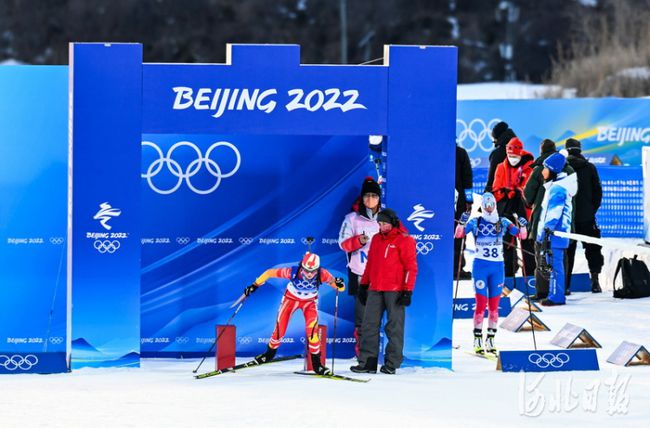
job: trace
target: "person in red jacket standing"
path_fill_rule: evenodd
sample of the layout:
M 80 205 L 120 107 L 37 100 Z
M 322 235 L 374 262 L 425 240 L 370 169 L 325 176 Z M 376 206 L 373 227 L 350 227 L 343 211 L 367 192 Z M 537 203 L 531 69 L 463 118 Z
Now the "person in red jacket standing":
M 380 232 L 372 238 L 366 268 L 360 282 L 359 297 L 366 306 L 361 332 L 359 364 L 350 368 L 355 373 L 376 373 L 379 349 L 379 333 L 381 321 L 384 311 L 386 311 L 388 320 L 385 329 L 388 341 L 385 353 L 384 364 L 381 368 L 382 373 L 395 374 L 396 369 L 400 367 L 403 357 L 405 309 L 410 304 L 417 274 L 416 247 L 415 241 L 408 233 L 392 209 L 383 209 L 377 216 Z
M 515 216 L 528 220 L 530 216 L 530 210 L 526 208 L 523 191 L 526 184 L 532 172 L 531 166 L 535 157 L 529 152 L 523 149 L 523 145 L 519 138 L 513 137 L 506 146 L 506 159 L 497 166 L 492 189 L 497 202 L 497 211 L 500 216 L 506 218 L 516 225 L 518 222 Z M 505 277 L 513 277 L 518 269 L 516 246 L 515 236 L 508 238 L 509 242 L 504 238 L 503 251 L 505 271 Z M 535 261 L 533 243 L 529 240 L 521 240 L 523 255 L 524 268 L 527 275 L 532 275 L 536 266 Z

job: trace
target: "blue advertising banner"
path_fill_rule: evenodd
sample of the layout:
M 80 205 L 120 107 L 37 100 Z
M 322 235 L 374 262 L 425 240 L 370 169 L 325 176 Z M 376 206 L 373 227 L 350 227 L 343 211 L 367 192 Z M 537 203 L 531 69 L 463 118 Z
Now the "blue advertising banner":
M 643 237 L 643 180 L 641 167 L 629 167 L 597 166 L 603 192 L 603 197 L 601 205 L 596 215 L 597 223 L 601 231 L 602 237 L 620 237 L 639 238 Z M 488 172 L 487 168 L 474 168 L 474 193 L 482 194 L 486 184 Z
M 476 308 L 476 302 L 475 298 L 456 298 L 454 301 L 454 309 L 453 315 L 455 319 L 468 319 L 473 318 L 474 312 Z M 511 303 L 509 298 L 502 298 L 499 302 L 498 313 L 499 311 L 499 317 L 507 317 L 511 311 Z M 488 317 L 487 308 L 485 312 L 485 317 Z
M 68 197 L 71 208 L 69 230 L 70 248 L 68 282 L 73 285 L 73 344 L 72 367 L 139 366 L 140 336 L 140 205 L 141 107 L 142 46 L 137 44 L 72 44 L 70 54 L 71 108 L 70 169 L 72 184 Z
M 66 146 L 68 125 L 67 105 L 68 85 L 67 67 L 55 66 L 13 66 L 0 68 L 0 156 L 4 163 L 0 171 L 0 192 L 2 199 L 0 206 L 0 373 L 38 373 L 63 372 L 69 369 L 69 347 L 66 275 L 66 231 L 67 153 Z
M 596 351 L 595 349 L 564 349 L 560 350 L 544 350 L 500 351 L 497 369 L 507 372 L 541 372 L 564 371 L 599 371 L 599 366 Z
M 367 137 L 288 136 L 266 135 L 147 134 L 143 136 L 141 184 L 142 216 L 142 350 L 143 356 L 202 356 L 214 341 L 214 325 L 225 323 L 233 311 L 229 307 L 253 281 L 267 269 L 297 265 L 307 248 L 305 237 L 316 237 L 311 250 L 320 255 L 322 266 L 336 276 L 347 278 L 345 253 L 338 247 L 338 233 L 342 222 L 359 193 L 360 186 L 369 169 Z M 237 355 L 254 355 L 264 351 L 274 328 L 279 305 L 288 280 L 271 279 L 248 299 L 234 321 L 237 328 Z M 336 355 L 347 358 L 354 355 L 354 299 L 345 292 L 339 298 Z M 305 325 L 302 314 L 295 313 L 278 352 L 288 355 L 304 352 Z M 324 284 L 320 289 L 319 305 L 319 322 L 328 326 L 333 333 L 334 290 Z
M 616 165 L 641 166 L 641 148 L 650 143 L 650 119 L 647 114 L 650 103 L 649 99 L 627 99 L 609 98 L 593 99 L 574 99 L 459 101 L 456 123 L 456 142 L 467 150 L 474 167 L 489 167 L 488 156 L 493 147 L 491 136 L 491 130 L 495 124 L 502 120 L 507 122 L 524 144 L 526 150 L 537 156 L 541 141 L 547 137 L 558 144 L 558 149 L 562 149 L 567 138 L 576 138 L 582 142 L 583 153 L 595 165 Z
M 235 133 L 297 135 L 386 135 L 387 76 L 388 68 L 381 66 L 350 67 L 300 65 L 300 48 L 296 45 L 228 45 L 228 64 L 195 64 L 185 65 L 163 64 L 145 64 L 143 70 L 143 131 L 163 133 Z

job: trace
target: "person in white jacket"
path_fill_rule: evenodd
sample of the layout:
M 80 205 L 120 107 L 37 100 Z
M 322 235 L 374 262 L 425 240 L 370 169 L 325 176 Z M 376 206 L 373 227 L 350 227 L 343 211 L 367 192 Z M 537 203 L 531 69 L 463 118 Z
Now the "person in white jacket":
M 542 245 L 546 263 L 552 268 L 549 286 L 549 294 L 547 299 L 542 300 L 541 304 L 545 306 L 565 305 L 565 283 L 564 254 L 569 245 L 569 239 L 553 235 L 554 231 L 571 232 L 572 214 L 572 200 L 577 191 L 577 174 L 568 175 L 562 171 L 567 159 L 560 153 L 555 153 L 544 160 L 542 175 L 546 181 L 544 185 L 546 189 L 541 207 L 541 212 L 537 229 L 536 241 Z
M 381 207 L 381 187 L 372 177 L 366 177 L 362 185 L 360 195 L 353 206 L 353 211 L 346 215 L 340 230 L 338 242 L 341 249 L 346 252 L 348 263 L 348 293 L 355 297 L 355 329 L 354 334 L 357 344 L 355 348 L 357 356 L 359 354 L 360 330 L 365 310 L 365 306 L 357 296 L 359 280 L 365 271 L 371 239 L 380 230 L 376 219 Z

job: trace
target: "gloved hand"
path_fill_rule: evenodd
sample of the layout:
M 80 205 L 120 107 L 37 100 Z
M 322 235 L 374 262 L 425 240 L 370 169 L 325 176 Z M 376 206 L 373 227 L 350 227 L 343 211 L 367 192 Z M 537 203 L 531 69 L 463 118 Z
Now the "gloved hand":
M 465 237 L 465 226 L 462 224 L 460 224 L 456 226 L 456 227 L 454 235 L 454 238 L 461 238 Z
M 412 293 L 412 291 L 405 290 L 401 292 L 396 301 L 396 303 L 402 306 L 408 307 L 411 303 Z
M 465 212 L 460 216 L 459 223 L 462 225 L 466 224 L 470 217 L 470 213 L 469 212 Z
M 244 289 L 244 293 L 247 297 L 249 296 L 259 288 L 259 285 L 252 283 L 252 284 L 248 286 Z
M 368 292 L 369 284 L 359 284 L 358 292 L 357 295 L 361 303 L 364 305 L 366 304 L 368 296 Z
M 466 202 L 470 204 L 470 206 L 473 202 L 473 189 L 469 188 L 470 189 L 464 189 L 465 199 L 466 197 Z
M 527 228 L 523 226 L 522 225 L 519 229 L 519 233 L 518 235 L 519 239 L 523 240 L 527 239 Z
M 337 288 L 339 292 L 341 292 L 345 290 L 345 284 L 343 278 L 337 277 L 334 282 L 334 284 Z

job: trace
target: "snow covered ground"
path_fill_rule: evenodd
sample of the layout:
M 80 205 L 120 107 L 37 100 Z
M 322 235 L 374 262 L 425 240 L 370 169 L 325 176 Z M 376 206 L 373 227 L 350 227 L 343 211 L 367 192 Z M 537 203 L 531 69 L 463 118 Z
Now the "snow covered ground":
M 263 425 L 267 427 L 307 427 L 316 426 L 341 427 L 500 426 L 579 426 L 647 426 L 650 416 L 650 366 L 625 368 L 606 363 L 606 359 L 623 339 L 650 346 L 650 299 L 619 301 L 606 294 L 574 293 L 565 307 L 547 308 L 539 316 L 553 331 L 536 333 L 539 349 L 558 349 L 550 345 L 550 340 L 567 321 L 585 327 L 604 347 L 597 351 L 601 370 L 597 372 L 560 372 L 544 374 L 518 374 L 497 372 L 493 362 L 467 354 L 472 344 L 472 320 L 456 320 L 454 324 L 454 344 L 461 347 L 454 351 L 454 370 L 404 368 L 394 376 L 380 374 L 363 376 L 349 373 L 350 360 L 336 360 L 335 369 L 340 374 L 372 378 L 371 382 L 363 384 L 299 376 L 291 373 L 302 368 L 301 361 L 284 362 L 201 380 L 191 377 L 198 360 L 144 360 L 140 369 L 82 369 L 69 374 L 0 376 L 3 398 L 0 402 L 0 427 L 150 427 L 206 426 L 231 427 Z M 496 337 L 500 349 L 532 349 L 531 332 L 513 333 L 501 330 Z M 471 282 L 463 281 L 458 296 L 472 296 Z M 203 366 L 207 371 L 214 363 L 208 359 Z M 578 266 L 584 268 L 584 259 L 579 259 Z

